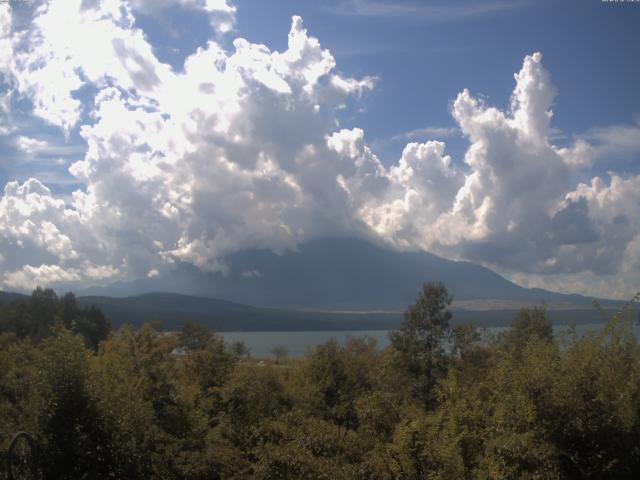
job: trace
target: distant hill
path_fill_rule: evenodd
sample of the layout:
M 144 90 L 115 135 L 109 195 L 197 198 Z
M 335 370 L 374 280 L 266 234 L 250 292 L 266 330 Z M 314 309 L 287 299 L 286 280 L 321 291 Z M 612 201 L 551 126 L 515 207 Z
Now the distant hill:
M 114 327 L 126 323 L 138 325 L 148 321 L 159 320 L 165 329 L 172 330 L 178 329 L 187 321 L 193 321 L 207 326 L 215 331 L 311 331 L 334 330 L 383 330 L 396 328 L 404 318 L 402 312 L 371 312 L 367 313 L 306 311 L 260 308 L 220 300 L 169 293 L 152 293 L 138 296 L 122 298 L 96 297 L 78 297 L 79 304 L 97 306 L 110 318 Z M 472 322 L 479 326 L 509 326 L 518 309 L 507 309 L 491 311 L 465 310 L 455 309 L 453 313 L 453 325 Z M 602 321 L 603 317 L 594 309 L 565 310 L 549 311 L 549 316 L 554 323 L 567 323 L 574 320 L 578 323 L 590 323 Z M 614 311 L 608 310 L 609 316 Z
M 0 304 L 8 304 L 12 302 L 13 301 L 22 299 L 27 298 L 27 295 L 11 292 L 0 291 Z
M 150 321 L 159 320 L 165 329 L 172 330 L 179 329 L 187 320 L 205 325 L 216 331 L 302 331 L 325 330 L 362 330 L 395 328 L 402 321 L 402 314 L 398 312 L 363 314 L 359 313 L 340 313 L 312 312 L 259 308 L 221 300 L 169 293 L 150 293 L 137 296 L 122 298 L 91 296 L 79 297 L 78 302 L 83 305 L 94 305 L 101 309 L 111 320 L 114 327 L 127 323 L 137 325 Z
M 78 293 L 86 295 L 125 296 L 162 291 L 219 299 L 271 308 L 341 310 L 401 310 L 413 303 L 423 282 L 436 280 L 444 282 L 456 300 L 500 300 L 530 304 L 542 302 L 589 306 L 592 299 L 579 295 L 566 295 L 538 289 L 529 289 L 518 286 L 487 268 L 470 262 L 447 260 L 426 252 L 400 252 L 375 245 L 362 240 L 347 238 L 329 238 L 311 241 L 300 246 L 297 250 L 278 255 L 269 250 L 251 249 L 238 252 L 226 257 L 223 262 L 229 267 L 226 273 L 203 273 L 191 264 L 181 264 L 173 271 L 162 276 L 112 284 L 106 287 L 91 288 Z
M 187 320 L 199 323 L 217 331 L 315 331 L 338 330 L 384 330 L 396 328 L 403 320 L 402 311 L 378 312 L 342 312 L 308 311 L 262 308 L 221 300 L 170 293 L 150 293 L 141 295 L 122 298 L 95 296 L 78 297 L 78 303 L 82 306 L 96 305 L 110 319 L 114 328 L 126 324 L 139 325 L 151 321 L 160 321 L 165 330 L 178 330 Z M 452 325 L 470 322 L 486 327 L 509 326 L 518 308 L 502 308 L 494 310 L 453 309 Z M 548 311 L 553 323 L 566 323 L 573 321 L 580 323 L 592 323 L 604 320 L 602 314 L 593 309 L 565 309 Z M 0 302 L 5 303 L 26 298 L 25 295 L 0 291 Z M 606 314 L 611 315 L 614 310 L 608 310 Z

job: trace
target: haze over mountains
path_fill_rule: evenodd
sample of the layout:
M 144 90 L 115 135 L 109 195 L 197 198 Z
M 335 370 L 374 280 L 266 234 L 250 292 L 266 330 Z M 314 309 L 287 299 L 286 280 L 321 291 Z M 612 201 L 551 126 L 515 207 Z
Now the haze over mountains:
M 112 284 L 106 287 L 88 288 L 78 294 L 122 297 L 154 292 L 170 292 L 219 299 L 268 308 L 371 311 L 376 310 L 403 310 L 413 302 L 422 284 L 429 281 L 443 281 L 457 302 L 480 305 L 491 300 L 530 304 L 543 301 L 576 305 L 589 305 L 592 299 L 579 295 L 565 295 L 538 289 L 526 289 L 509 281 L 485 267 L 465 261 L 451 261 L 426 252 L 400 252 L 377 246 L 362 240 L 347 238 L 326 238 L 302 244 L 297 250 L 278 255 L 269 250 L 250 249 L 233 254 L 223 259 L 228 271 L 221 273 L 204 273 L 192 265 L 182 263 L 172 272 L 156 277 Z

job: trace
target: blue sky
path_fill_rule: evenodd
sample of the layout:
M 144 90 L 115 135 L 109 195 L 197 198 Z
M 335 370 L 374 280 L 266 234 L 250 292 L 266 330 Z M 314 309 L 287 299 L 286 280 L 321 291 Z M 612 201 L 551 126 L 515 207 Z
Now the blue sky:
M 240 248 L 261 247 L 282 250 L 321 235 L 357 235 L 401 249 L 425 249 L 448 257 L 478 261 L 522 284 L 619 297 L 635 292 L 640 275 L 639 165 L 640 147 L 640 2 L 565 1 L 503 1 L 469 2 L 362 0 L 285 1 L 225 0 L 103 0 L 62 2 L 48 1 L 2 4 L 1 60 L 0 185 L 11 185 L 0 205 L 0 220 L 9 232 L 0 239 L 1 283 L 6 288 L 25 288 L 34 282 L 105 282 L 156 274 L 177 261 L 190 261 L 204 269 L 219 269 L 225 254 Z M 241 197 L 217 211 L 228 183 Z M 195 59 L 222 72 L 184 66 Z M 214 91 L 198 98 L 187 87 Z M 134 130 L 157 121 L 157 131 Z M 127 217 L 144 223 L 133 229 Z
M 598 0 L 544 1 L 485 2 L 378 2 L 389 8 L 378 13 L 372 8 L 371 16 L 340 13 L 340 5 L 350 2 L 250 1 L 238 2 L 238 29 L 250 40 L 281 49 L 286 46 L 286 38 L 281 33 L 287 30 L 291 15 L 300 14 L 305 20 L 305 24 L 335 56 L 340 70 L 352 76 L 374 75 L 380 78 L 379 87 L 364 101 L 365 112 L 346 118 L 344 122 L 363 127 L 370 140 L 388 140 L 395 135 L 425 127 L 455 127 L 448 105 L 464 87 L 485 96 L 490 103 L 502 107 L 507 106 L 513 85 L 512 73 L 518 70 L 525 55 L 539 50 L 559 92 L 554 108 L 553 125 L 569 138 L 595 127 L 621 123 L 633 123 L 640 113 L 638 82 L 640 78 L 640 8 L 632 4 L 607 4 Z M 398 141 L 379 152 L 383 159 L 396 162 L 404 145 Z M 479 15 L 465 14 L 465 6 L 486 5 L 487 12 Z M 430 18 L 430 10 L 442 6 L 443 17 Z M 402 13 L 403 6 L 413 7 L 417 13 Z M 637 172 L 638 164 L 628 166 Z M 361 2 L 365 14 L 367 2 Z

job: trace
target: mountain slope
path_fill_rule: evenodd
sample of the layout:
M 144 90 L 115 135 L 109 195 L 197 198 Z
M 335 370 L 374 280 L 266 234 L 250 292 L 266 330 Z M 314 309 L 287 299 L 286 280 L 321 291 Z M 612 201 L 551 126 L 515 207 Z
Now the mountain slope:
M 154 293 L 124 298 L 96 297 L 78 297 L 80 305 L 94 305 L 100 308 L 111 320 L 115 328 L 125 323 L 136 325 L 155 320 L 160 321 L 166 330 L 177 330 L 187 321 L 197 322 L 217 331 L 312 331 L 335 330 L 384 330 L 396 328 L 401 323 L 403 316 L 401 312 L 374 312 L 364 313 L 303 311 L 261 308 L 213 299 L 176 294 Z M 491 311 L 457 310 L 453 311 L 452 325 L 471 322 L 479 326 L 509 326 L 517 311 L 509 309 Z M 600 312 L 593 309 L 573 309 L 549 311 L 549 318 L 555 323 L 566 323 L 573 321 L 580 323 L 602 322 L 603 318 Z M 606 315 L 610 315 L 614 312 L 609 310 Z
M 591 299 L 577 295 L 564 295 L 543 290 L 522 288 L 483 266 L 463 261 L 450 261 L 426 252 L 399 252 L 377 246 L 362 240 L 342 238 L 328 238 L 309 242 L 300 246 L 298 250 L 278 255 L 269 250 L 251 249 L 231 254 L 223 260 L 228 267 L 228 273 L 204 273 L 190 264 L 181 264 L 174 271 L 157 278 L 114 284 L 104 288 L 86 289 L 82 294 L 124 296 L 163 291 L 229 300 L 241 303 L 273 308 L 305 308 L 339 310 L 403 309 L 414 301 L 423 282 L 438 280 L 445 283 L 456 300 L 475 300 L 498 299 L 532 303 L 544 301 L 586 305 Z
M 19 300 L 27 298 L 27 295 L 12 292 L 0 291 L 0 305 L 8 304 L 16 300 Z
M 172 330 L 178 329 L 187 321 L 196 322 L 218 331 L 302 331 L 325 330 L 358 330 L 395 328 L 402 321 L 402 314 L 398 312 L 366 314 L 345 313 L 312 312 L 259 308 L 215 299 L 168 293 L 152 293 L 124 298 L 118 298 L 94 296 L 78 297 L 78 302 L 82 305 L 94 305 L 99 308 L 111 319 L 113 328 L 126 323 L 136 325 L 151 321 L 160 321 L 165 329 Z

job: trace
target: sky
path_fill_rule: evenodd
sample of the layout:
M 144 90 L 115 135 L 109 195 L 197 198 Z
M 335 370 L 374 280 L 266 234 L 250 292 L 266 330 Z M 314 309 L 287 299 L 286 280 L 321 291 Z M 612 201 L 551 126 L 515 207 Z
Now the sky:
M 610 298 L 629 298 L 640 289 L 640 2 L 499 0 L 463 1 L 320 0 L 312 2 L 276 0 L 12 0 L 0 3 L 0 287 L 6 290 L 29 289 L 37 285 L 71 288 L 160 275 L 179 262 L 190 262 L 206 272 L 224 270 L 224 256 L 245 248 L 268 248 L 280 253 L 317 237 L 354 236 L 399 250 L 421 250 L 482 264 L 522 285 Z

